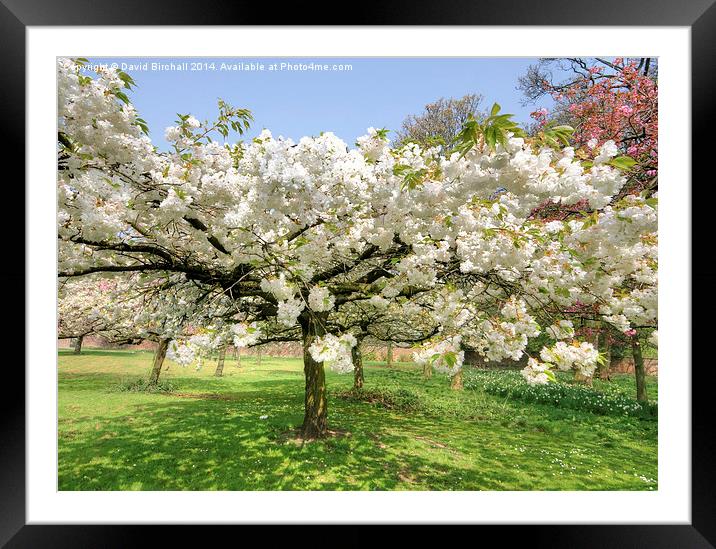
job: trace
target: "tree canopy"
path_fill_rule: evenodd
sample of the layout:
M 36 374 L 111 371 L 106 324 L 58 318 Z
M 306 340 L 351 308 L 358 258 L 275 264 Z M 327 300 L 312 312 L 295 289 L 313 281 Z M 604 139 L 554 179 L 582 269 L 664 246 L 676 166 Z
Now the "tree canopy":
M 426 326 L 428 340 L 415 356 L 451 373 L 462 367 L 464 343 L 489 359 L 520 359 L 529 340 L 546 330 L 553 338 L 523 372 L 529 383 L 548 383 L 553 368 L 593 371 L 599 356 L 591 343 L 575 341 L 569 323 L 573 315 L 603 320 L 623 331 L 656 324 L 657 197 L 620 193 L 628 180 L 622 171 L 628 162 L 612 139 L 595 148 L 566 146 L 553 131 L 534 138 L 522 137 L 513 121 L 495 105 L 485 119 L 468 119 L 458 134 L 455 152 L 410 142 L 391 148 L 386 132 L 370 128 L 352 149 L 330 132 L 294 141 L 275 137 L 267 129 L 249 143 L 228 139 L 247 130 L 252 114 L 219 101 L 217 118 L 205 122 L 183 113 L 165 134 L 173 149 L 161 153 L 152 143 L 128 95 L 135 85 L 129 74 L 101 67 L 89 75 L 82 59 L 58 61 L 58 198 L 59 276 L 73 278 L 99 273 L 143 276 L 171 281 L 192 290 L 182 306 L 226 336 L 194 338 L 194 347 L 216 345 L 230 337 L 238 344 L 250 344 L 269 333 L 291 330 L 303 340 L 306 383 L 304 435 L 321 437 L 327 430 L 324 364 L 339 371 L 352 371 L 351 349 L 356 345 L 356 324 L 347 320 L 358 304 L 377 316 L 417 317 L 428 309 L 435 326 Z M 575 210 L 564 220 L 547 220 L 533 213 L 547 202 Z M 157 307 L 175 310 L 177 301 L 159 299 Z M 170 352 L 191 355 L 176 341 Z

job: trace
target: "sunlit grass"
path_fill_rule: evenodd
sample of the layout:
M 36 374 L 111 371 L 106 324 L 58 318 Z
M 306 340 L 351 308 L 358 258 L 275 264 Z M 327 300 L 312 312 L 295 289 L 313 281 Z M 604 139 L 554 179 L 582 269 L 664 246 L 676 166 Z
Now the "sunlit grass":
M 480 390 L 450 391 L 446 377 L 423 379 L 417 366 L 398 362 L 392 369 L 370 361 L 366 366 L 366 392 L 403 396 L 394 406 L 374 399 L 372 403 L 350 395 L 352 376 L 327 373 L 330 428 L 339 431 L 340 436 L 299 445 L 286 432 L 302 423 L 304 377 L 299 359 L 263 357 L 260 367 L 255 357 L 242 357 L 241 368 L 228 356 L 223 378 L 214 378 L 214 363 L 207 363 L 201 372 L 171 364 L 161 377 L 175 390 L 171 393 L 120 392 L 120 387 L 149 374 L 152 355 L 148 352 L 85 350 L 79 357 L 61 350 L 59 358 L 59 490 L 648 490 L 657 488 L 657 421 L 650 419 L 601 415 L 498 397 Z M 628 392 L 630 376 L 619 377 L 608 390 Z

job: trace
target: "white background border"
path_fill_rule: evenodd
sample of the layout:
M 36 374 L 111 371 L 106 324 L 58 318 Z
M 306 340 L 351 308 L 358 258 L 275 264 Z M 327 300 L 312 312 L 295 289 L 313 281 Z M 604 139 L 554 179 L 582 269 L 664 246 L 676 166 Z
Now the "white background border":
M 641 27 L 124 27 L 27 27 L 27 263 L 28 283 L 26 340 L 27 420 L 27 523 L 298 523 L 319 522 L 582 523 L 690 523 L 691 476 L 690 213 L 690 29 L 686 27 L 654 28 Z M 56 56 L 108 57 L 117 56 L 327 57 L 400 56 L 416 57 L 465 56 L 513 57 L 564 56 L 659 56 L 660 112 L 660 254 L 659 489 L 653 492 L 57 492 L 56 281 L 56 81 Z

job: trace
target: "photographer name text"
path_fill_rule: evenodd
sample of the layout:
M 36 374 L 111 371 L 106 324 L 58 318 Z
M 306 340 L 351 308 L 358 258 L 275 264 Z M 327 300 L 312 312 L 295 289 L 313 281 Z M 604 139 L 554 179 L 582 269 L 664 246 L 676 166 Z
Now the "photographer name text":
M 197 61 L 165 62 L 145 62 L 129 63 L 125 62 L 104 64 L 98 66 L 119 69 L 123 71 L 138 72 L 233 72 L 318 72 L 351 71 L 353 66 L 349 64 L 306 62 L 291 62 L 287 61 L 267 63 L 257 62 L 201 62 Z

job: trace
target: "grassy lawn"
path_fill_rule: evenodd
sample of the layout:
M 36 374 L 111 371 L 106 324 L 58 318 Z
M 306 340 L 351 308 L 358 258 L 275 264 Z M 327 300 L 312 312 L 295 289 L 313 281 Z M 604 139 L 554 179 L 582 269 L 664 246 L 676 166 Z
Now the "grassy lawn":
M 161 377 L 175 387 L 173 393 L 118 392 L 117 385 L 149 375 L 152 353 L 143 351 L 86 350 L 78 357 L 67 351 L 59 351 L 59 490 L 655 490 L 657 486 L 657 423 L 656 419 L 596 414 L 535 403 L 525 403 L 476 388 L 450 392 L 447 379 L 437 375 L 425 381 L 415 365 L 400 362 L 391 368 L 368 361 L 365 374 L 368 398 L 351 398 L 352 375 L 326 374 L 329 391 L 329 427 L 340 432 L 339 436 L 301 445 L 285 433 L 301 423 L 303 415 L 303 367 L 298 359 L 264 357 L 260 367 L 254 357 L 242 357 L 241 368 L 228 356 L 223 378 L 213 378 L 214 364 L 209 362 L 201 372 L 173 364 Z M 618 375 L 612 383 L 595 383 L 595 390 L 634 395 L 633 377 Z M 656 379 L 650 379 L 650 397 L 656 397 Z

